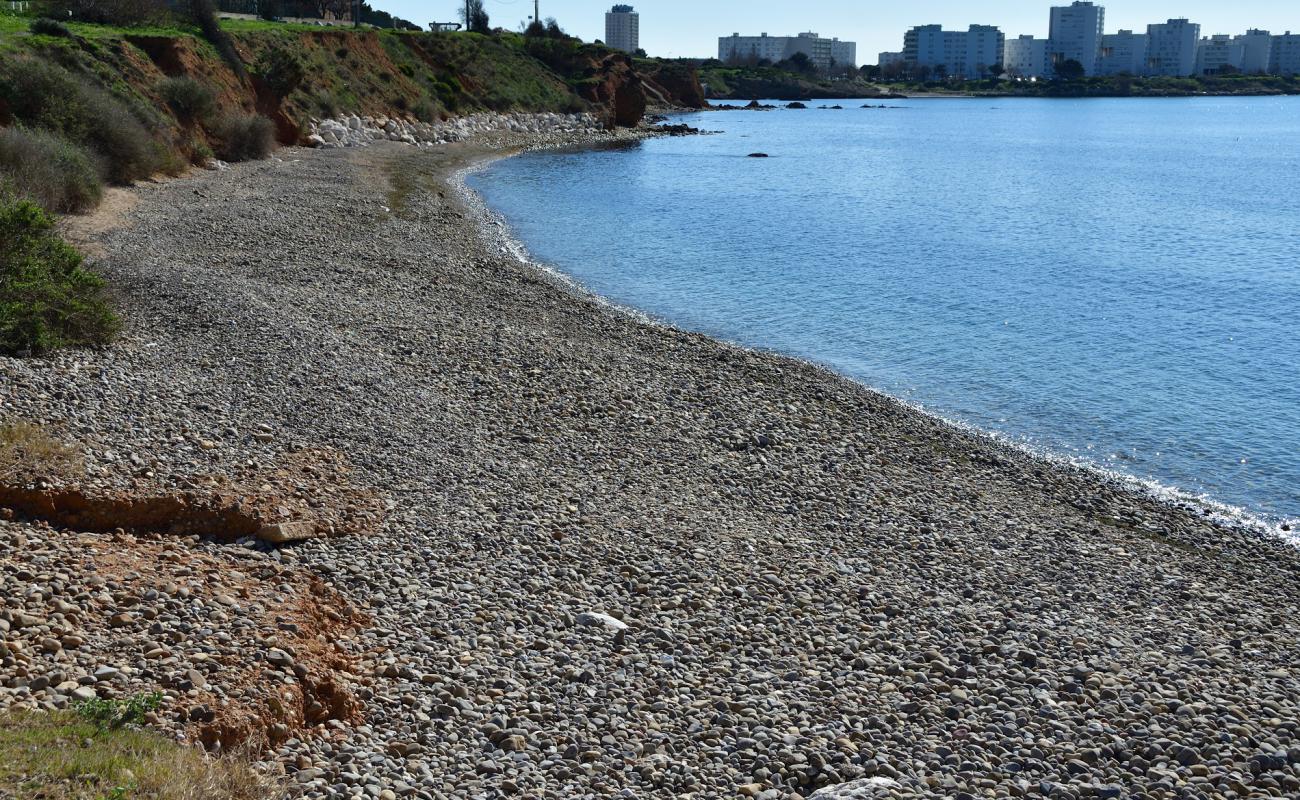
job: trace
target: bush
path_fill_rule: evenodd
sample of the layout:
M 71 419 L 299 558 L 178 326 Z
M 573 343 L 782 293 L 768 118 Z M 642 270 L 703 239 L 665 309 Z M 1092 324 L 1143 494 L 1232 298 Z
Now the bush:
M 171 77 L 161 82 L 158 87 L 159 94 L 180 121 L 187 124 L 209 118 L 216 111 L 216 97 L 212 90 L 196 80 L 186 77 Z
M 146 714 L 157 710 L 161 706 L 162 695 L 159 691 L 146 694 L 137 694 L 126 700 L 96 698 L 78 703 L 73 707 L 79 717 L 95 724 L 100 730 L 105 730 L 142 722 Z
M 30 127 L 47 129 L 98 154 L 107 179 L 115 183 L 127 183 L 153 174 L 158 164 L 155 143 L 143 124 L 122 101 L 90 83 L 88 78 L 76 76 L 59 66 L 35 59 L 16 59 L 0 67 L 0 106 L 6 106 L 12 119 Z
M 256 74 L 269 89 L 280 99 L 287 97 L 305 80 L 306 72 L 303 63 L 294 53 L 282 48 L 275 48 L 265 53 L 258 59 L 255 69 Z
M 336 94 L 327 90 L 323 90 L 314 95 L 313 100 L 320 117 L 324 119 L 332 119 L 338 117 L 342 106 L 341 102 Z
M 438 119 L 437 107 L 427 98 L 421 98 L 411 107 L 411 112 L 416 119 L 424 123 L 432 123 Z
M 258 115 L 245 116 L 234 114 L 229 114 L 219 120 L 213 127 L 213 132 L 220 141 L 215 153 L 225 161 L 234 162 L 263 159 L 269 155 L 274 144 L 274 124 L 268 119 Z
M 119 321 L 106 302 L 103 279 L 83 269 L 81 255 L 54 234 L 51 217 L 33 202 L 6 195 L 0 197 L 0 353 L 13 355 L 27 353 L 38 355 L 64 346 L 102 346 L 111 341 L 119 326 Z
M 73 213 L 86 210 L 96 205 L 102 196 L 102 181 L 99 169 L 87 151 L 52 133 L 19 127 L 0 130 L 0 173 L 7 177 L 17 193 L 35 201 L 49 211 L 60 213 Z
M 44 35 L 66 38 L 71 38 L 72 35 L 69 29 L 59 21 L 47 18 L 37 18 L 30 24 L 29 29 L 33 34 Z
M 216 156 L 210 146 L 204 141 L 197 137 L 191 137 L 184 145 L 184 150 L 188 155 L 190 163 L 196 165 L 203 165 Z

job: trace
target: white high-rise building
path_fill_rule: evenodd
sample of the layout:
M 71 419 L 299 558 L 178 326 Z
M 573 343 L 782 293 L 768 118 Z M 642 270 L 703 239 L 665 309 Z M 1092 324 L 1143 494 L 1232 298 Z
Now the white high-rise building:
M 1244 54 L 1241 66 L 1241 72 L 1248 74 L 1268 73 L 1270 66 L 1273 38 L 1269 31 L 1250 29 L 1246 33 L 1235 38 L 1244 47 Z
M 1185 18 L 1171 19 L 1166 23 L 1148 25 L 1148 42 L 1146 74 L 1158 76 L 1190 76 L 1195 74 L 1197 45 L 1200 37 L 1200 25 L 1191 22 Z
M 1022 35 L 1014 39 L 1006 39 L 1004 49 L 1003 64 L 1007 75 L 1017 78 L 1041 78 L 1048 75 L 1048 39 L 1035 38 L 1031 35 Z
M 1146 60 L 1148 37 L 1144 34 L 1137 34 L 1130 30 L 1121 30 L 1115 34 L 1106 34 L 1103 38 L 1102 48 L 1098 63 L 1098 74 L 1105 76 L 1126 74 L 1135 76 L 1143 74 Z
M 605 45 L 630 53 L 635 53 L 639 48 L 639 16 L 631 5 L 615 5 L 605 16 Z
M 1269 71 L 1273 74 L 1282 75 L 1293 75 L 1300 74 L 1300 34 L 1292 34 L 1289 30 L 1286 34 L 1273 37 Z
M 1077 61 L 1083 66 L 1085 75 L 1090 76 L 1098 74 L 1098 61 L 1103 41 L 1105 9 L 1090 2 L 1079 0 L 1068 6 L 1051 7 L 1049 37 L 1049 59 L 1052 65 L 1071 60 Z
M 1005 35 L 995 26 L 971 25 L 968 31 L 944 31 L 939 24 L 914 27 L 904 35 L 904 58 L 909 68 L 915 70 L 922 68 L 930 70 L 934 78 L 940 79 L 954 76 L 969 79 L 987 78 L 989 68 L 1001 63 L 1005 56 Z
M 763 60 L 774 63 L 787 59 L 798 53 L 803 53 L 818 69 L 826 70 L 834 66 L 857 66 L 856 43 L 835 38 L 827 39 L 814 32 L 805 32 L 792 37 L 786 36 L 770 36 L 766 33 L 756 36 L 742 36 L 738 33 L 719 38 L 718 59 L 726 63 Z
M 1245 45 L 1236 38 L 1226 35 L 1216 35 L 1199 40 L 1196 54 L 1195 75 L 1216 75 L 1241 72 L 1245 57 Z

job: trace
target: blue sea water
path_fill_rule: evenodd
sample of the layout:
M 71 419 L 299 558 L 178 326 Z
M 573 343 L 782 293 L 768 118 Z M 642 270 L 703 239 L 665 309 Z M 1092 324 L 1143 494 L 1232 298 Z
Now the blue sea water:
M 529 154 L 495 163 L 468 183 L 507 219 L 532 256 L 575 278 L 594 292 L 682 327 L 816 361 L 939 415 L 984 429 L 1030 447 L 1243 510 L 1275 525 L 1300 513 L 1300 98 L 1077 99 L 945 99 L 890 101 L 887 110 L 840 100 L 845 110 L 720 111 L 688 115 L 681 120 L 719 135 L 655 140 L 613 149 Z

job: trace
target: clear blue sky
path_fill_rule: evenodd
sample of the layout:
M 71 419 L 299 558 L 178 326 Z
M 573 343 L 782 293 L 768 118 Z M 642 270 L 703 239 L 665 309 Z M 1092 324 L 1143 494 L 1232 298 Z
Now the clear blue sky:
M 999 25 L 1009 37 L 1022 34 L 1047 35 L 1050 1 L 1020 0 L 913 0 L 909 2 L 865 2 L 861 0 L 619 0 L 633 5 L 640 14 L 641 44 L 652 56 L 716 56 L 717 38 L 732 33 L 786 35 L 808 30 L 857 42 L 859 63 L 874 63 L 878 51 L 900 49 L 904 30 L 914 25 L 936 23 L 963 29 L 971 23 Z M 1104 2 L 1107 32 L 1123 28 L 1145 30 L 1146 24 L 1184 15 L 1201 24 L 1203 35 L 1241 32 L 1253 26 L 1279 33 L 1289 30 L 1300 32 L 1300 0 L 1120 0 Z M 541 17 L 555 17 L 567 31 L 588 41 L 604 37 L 603 16 L 615 0 L 541 0 Z M 370 0 L 375 6 L 422 25 L 432 21 L 458 20 L 456 0 Z M 533 0 L 484 0 L 494 26 L 513 28 L 532 14 Z

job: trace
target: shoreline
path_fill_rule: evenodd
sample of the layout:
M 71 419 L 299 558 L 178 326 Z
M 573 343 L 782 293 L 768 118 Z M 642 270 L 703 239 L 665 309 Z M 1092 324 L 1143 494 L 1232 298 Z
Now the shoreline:
M 525 141 L 504 139 L 443 147 L 305 151 L 138 189 L 121 228 L 90 235 L 101 249 L 94 265 L 121 291 L 129 329 L 114 348 L 31 361 L 0 360 L 0 409 L 75 438 L 86 460 L 75 480 L 121 492 L 222 490 L 253 497 L 267 467 L 288 511 L 386 506 L 367 531 L 282 547 L 144 532 L 96 535 L 0 518 L 0 580 L 22 604 L 6 646 L 23 659 L 0 669 L 0 708 L 58 703 L 65 683 L 115 698 L 164 686 L 157 726 L 188 740 L 266 734 L 265 768 L 283 775 L 289 798 L 540 796 L 748 797 L 794 800 L 849 783 L 859 797 L 951 797 L 966 793 L 1174 797 L 1175 786 L 1291 792 L 1300 782 L 1300 678 L 1292 669 L 1300 633 L 1300 552 L 1282 542 L 1234 531 L 960 430 L 822 367 L 638 319 L 503 249 L 502 230 L 457 198 L 456 175 Z M 253 714 L 281 692 L 301 692 L 299 717 L 273 721 Z M 61 592 L 82 610 L 59 610 L 39 588 L 51 570 L 68 574 Z M 83 642 L 49 653 L 40 644 L 56 630 Z M 346 478 L 341 501 L 326 491 Z
M 1080 473 L 1116 490 L 1128 492 L 1188 514 L 1206 517 L 1219 526 L 1245 535 L 1270 538 L 1300 549 L 1300 518 L 1267 518 L 1249 509 L 1186 491 L 1178 487 L 1108 468 L 1084 458 L 1073 457 L 1018 441 L 1012 436 L 949 417 L 840 372 L 828 364 L 761 347 L 751 347 L 709 334 L 700 334 L 725 346 L 800 363 L 838 379 L 847 381 L 919 415 L 946 425 L 993 448 L 1005 449 L 1030 458 L 1052 468 Z M 478 226 L 483 237 L 493 237 L 524 266 L 554 279 L 559 286 L 616 314 L 623 314 L 636 321 L 681 333 L 699 333 L 678 326 L 635 307 L 619 303 L 594 292 L 561 268 L 534 257 L 503 215 L 492 210 L 486 199 L 468 185 L 467 180 L 473 173 L 488 169 L 495 163 L 523 154 L 526 150 L 506 150 L 480 156 L 452 175 L 452 181 L 463 201 L 479 215 Z M 576 145 L 572 150 L 603 146 L 598 143 L 591 145 Z

